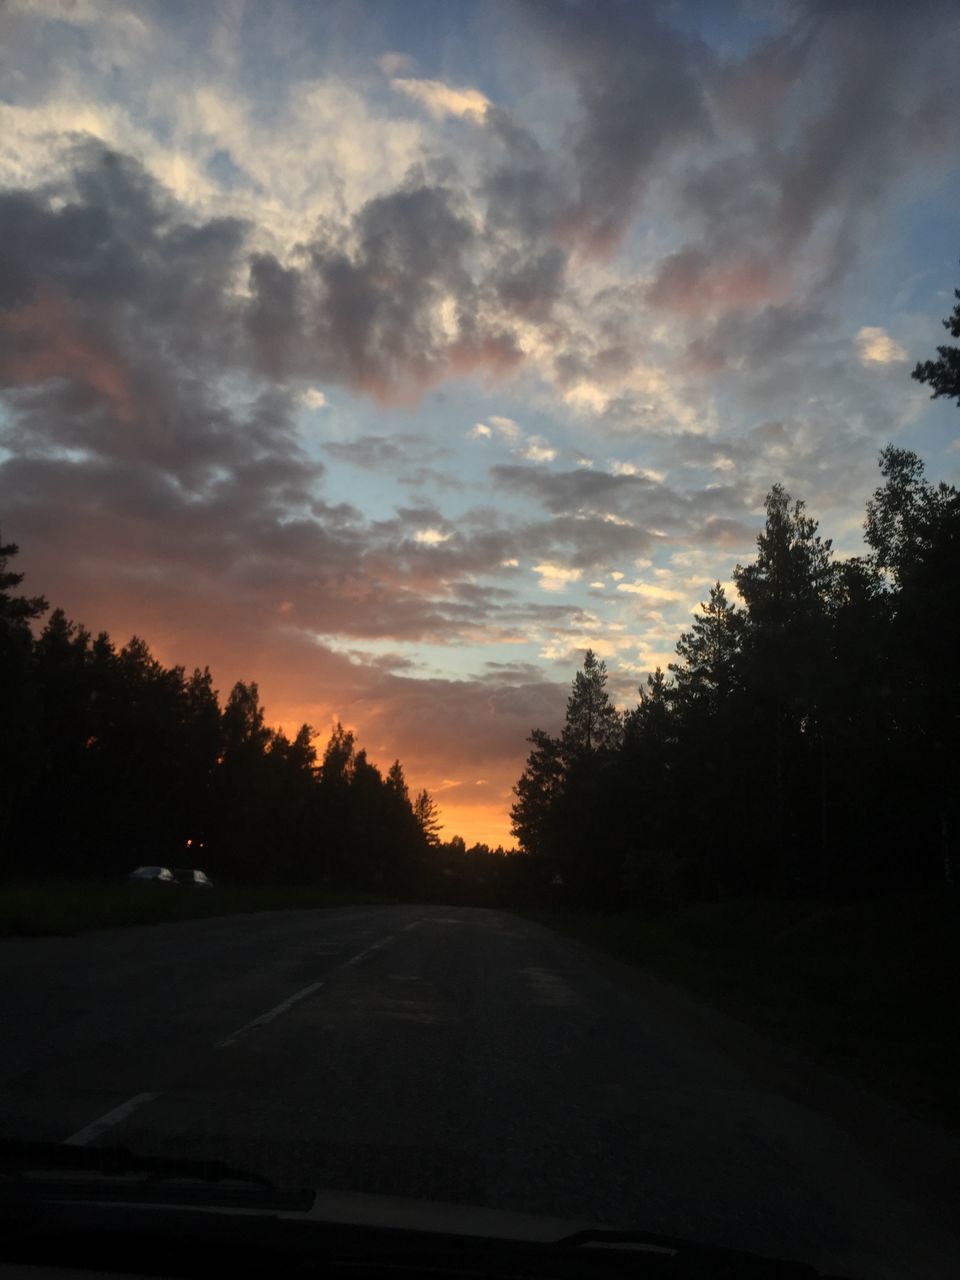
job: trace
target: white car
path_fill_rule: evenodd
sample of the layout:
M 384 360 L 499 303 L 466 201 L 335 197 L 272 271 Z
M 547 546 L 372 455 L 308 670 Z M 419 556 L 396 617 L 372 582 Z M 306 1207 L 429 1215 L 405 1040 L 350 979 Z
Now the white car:
M 129 873 L 126 878 L 126 883 L 131 886 L 174 886 L 177 882 L 172 871 L 168 867 L 156 866 L 142 866 Z

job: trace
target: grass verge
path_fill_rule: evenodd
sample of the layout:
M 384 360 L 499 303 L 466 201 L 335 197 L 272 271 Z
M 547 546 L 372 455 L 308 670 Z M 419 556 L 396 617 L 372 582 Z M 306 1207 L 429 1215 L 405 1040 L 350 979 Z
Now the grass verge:
M 210 891 L 181 888 L 133 888 L 95 883 L 56 882 L 40 884 L 0 885 L 0 936 L 65 936 L 112 927 L 170 922 L 239 913 L 383 903 L 391 901 L 387 896 L 362 891 L 319 887 L 290 888 L 218 886 Z
M 943 897 L 900 897 L 843 907 L 766 901 L 692 905 L 655 919 L 631 912 L 605 916 L 554 911 L 525 914 L 543 924 L 669 980 L 719 1008 L 789 1044 L 827 1067 L 960 1128 L 960 1035 L 956 991 L 960 975 L 960 905 Z

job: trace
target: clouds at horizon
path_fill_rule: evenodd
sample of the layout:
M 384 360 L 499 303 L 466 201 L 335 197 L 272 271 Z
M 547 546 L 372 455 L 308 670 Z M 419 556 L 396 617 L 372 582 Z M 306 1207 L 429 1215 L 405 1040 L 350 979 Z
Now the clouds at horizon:
M 5 534 L 21 543 L 31 585 L 92 627 L 142 633 L 166 659 L 212 665 L 220 683 L 255 677 L 276 720 L 350 721 L 382 764 L 399 754 L 415 782 L 439 788 L 448 828 L 506 836 L 505 812 L 532 725 L 558 719 L 577 651 L 592 643 L 631 685 L 668 654 L 709 583 L 751 553 L 765 491 L 778 479 L 806 500 L 839 544 L 854 545 L 879 446 L 891 438 L 921 449 L 935 474 L 956 477 L 955 426 L 907 374 L 935 345 L 952 280 L 960 130 L 951 95 L 960 24 L 951 5 L 889 6 L 797 3 L 764 12 L 730 7 L 720 25 L 697 6 L 639 6 L 536 3 L 419 4 L 404 30 L 386 2 L 171 11 L 164 6 L 16 1 L 0 17 L 0 508 Z

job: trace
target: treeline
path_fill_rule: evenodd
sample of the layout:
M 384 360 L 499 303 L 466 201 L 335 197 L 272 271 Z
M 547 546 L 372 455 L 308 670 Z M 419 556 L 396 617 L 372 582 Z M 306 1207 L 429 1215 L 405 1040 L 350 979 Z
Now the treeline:
M 719 582 L 676 648 L 676 661 L 648 678 L 635 708 L 621 715 L 607 696 L 605 665 L 590 651 L 572 685 L 563 731 L 556 737 L 535 729 L 512 813 L 515 834 L 531 858 L 540 892 L 579 904 L 656 906 L 687 899 L 764 893 L 846 899 L 954 884 L 960 770 L 960 495 L 953 486 L 929 484 L 916 454 L 890 446 L 880 456 L 883 483 L 866 507 L 865 555 L 839 560 L 804 506 L 778 485 L 770 491 L 755 560 L 732 571 L 742 604 L 731 603 Z
M 343 726 L 337 724 L 320 760 L 307 724 L 292 739 L 267 725 L 255 683 L 237 683 L 222 707 L 208 671 L 162 666 L 139 637 L 118 649 L 105 632 L 95 637 L 56 609 L 36 635 L 47 601 L 16 594 L 23 577 L 8 566 L 18 548 L 0 545 L 0 868 L 5 878 L 117 877 L 139 864 L 199 866 L 213 877 L 240 883 L 327 884 L 408 892 L 422 877 L 429 847 L 436 842 L 436 807 L 426 791 L 411 800 L 399 761 L 384 776 Z

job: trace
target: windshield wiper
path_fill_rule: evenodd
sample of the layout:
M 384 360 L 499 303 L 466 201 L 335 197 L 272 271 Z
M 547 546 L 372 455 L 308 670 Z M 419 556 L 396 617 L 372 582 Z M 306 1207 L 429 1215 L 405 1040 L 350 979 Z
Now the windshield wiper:
M 58 1143 L 8 1140 L 0 1142 L 0 1190 L 22 1194 L 32 1192 L 49 1199 L 53 1194 L 67 1198 L 109 1198 L 145 1201 L 156 1195 L 161 1188 L 164 1202 L 219 1204 L 229 1203 L 267 1209 L 307 1210 L 315 1199 L 312 1190 L 281 1190 L 262 1175 L 217 1160 L 142 1156 L 122 1147 L 81 1147 Z
M 340 1222 L 335 1219 L 297 1220 L 282 1215 L 308 1212 L 315 1203 L 315 1191 L 281 1190 L 261 1175 L 219 1161 L 141 1156 L 121 1147 L 89 1148 L 30 1141 L 0 1141 L 0 1224 L 22 1231 L 35 1213 L 82 1211 L 95 1217 L 65 1220 L 80 1236 L 70 1238 L 73 1251 L 104 1214 L 124 1213 L 108 1219 L 112 1238 L 119 1242 L 121 1229 L 149 1234 L 151 1220 L 137 1214 L 160 1207 L 194 1211 L 177 1218 L 176 1233 L 168 1224 L 164 1229 L 168 1242 L 214 1238 L 221 1251 L 233 1242 L 249 1263 L 260 1247 L 313 1257 L 321 1246 L 326 1263 L 354 1270 L 359 1260 L 386 1273 L 408 1271 L 417 1260 L 440 1276 L 488 1275 L 493 1262 L 510 1274 L 563 1278 L 588 1274 L 620 1274 L 629 1259 L 632 1275 L 695 1277 L 702 1280 L 834 1280 L 809 1265 L 642 1231 L 589 1228 L 549 1241 L 533 1241 Z M 228 1240 L 221 1221 L 195 1210 L 246 1209 L 251 1216 L 232 1216 Z M 57 1219 L 42 1217 L 43 1240 Z M 38 1238 L 28 1235 L 29 1247 L 39 1247 Z
M 718 1246 L 711 1246 L 644 1231 L 600 1228 L 587 1228 L 561 1238 L 553 1247 L 572 1250 L 587 1249 L 636 1250 L 641 1253 L 675 1258 L 680 1263 L 688 1264 L 700 1261 L 708 1267 L 702 1274 L 713 1277 L 730 1276 L 745 1280 L 776 1277 L 786 1280 L 842 1280 L 827 1276 L 805 1263 L 770 1259 L 754 1253 Z

